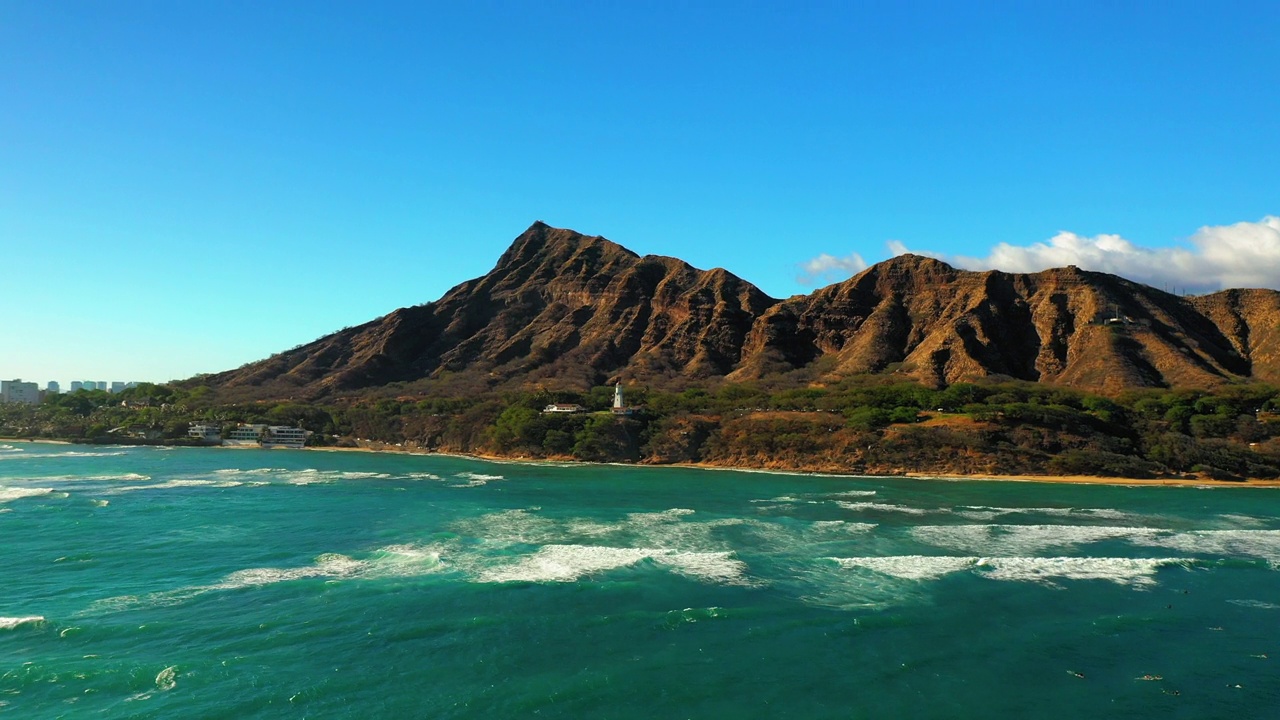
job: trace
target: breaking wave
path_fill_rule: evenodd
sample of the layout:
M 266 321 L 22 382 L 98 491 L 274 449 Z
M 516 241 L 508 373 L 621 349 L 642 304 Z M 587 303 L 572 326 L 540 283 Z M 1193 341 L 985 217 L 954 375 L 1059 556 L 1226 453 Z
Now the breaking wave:
M 629 548 L 571 545 L 549 545 L 513 563 L 487 569 L 476 578 L 481 582 L 572 582 L 588 576 L 633 565 L 645 560 L 649 560 L 674 572 L 696 579 L 723 584 L 744 584 L 745 563 L 733 558 L 731 552 L 681 552 L 669 549 Z
M 24 625 L 28 625 L 41 623 L 45 621 L 44 616 L 36 616 L 5 617 L 0 617 L 0 630 L 12 630 Z
M 1155 583 L 1155 574 L 1160 568 L 1174 566 L 1189 567 L 1194 561 L 1183 558 L 1050 557 L 942 557 L 916 556 L 844 558 L 831 558 L 841 566 L 850 569 L 863 569 L 905 580 L 932 580 L 951 573 L 969 571 L 982 577 L 996 580 L 1030 582 L 1055 585 L 1054 580 L 1103 580 L 1128 586 L 1147 586 Z
M 0 504 L 23 498 L 47 495 L 53 492 L 53 488 L 19 487 L 10 487 L 0 486 Z

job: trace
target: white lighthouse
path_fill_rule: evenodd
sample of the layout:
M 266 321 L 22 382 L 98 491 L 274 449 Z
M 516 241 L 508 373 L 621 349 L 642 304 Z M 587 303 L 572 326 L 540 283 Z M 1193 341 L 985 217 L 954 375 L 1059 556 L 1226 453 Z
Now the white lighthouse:
M 632 410 L 624 404 L 622 385 L 619 381 L 615 386 L 614 398 L 611 412 L 617 415 L 630 415 Z

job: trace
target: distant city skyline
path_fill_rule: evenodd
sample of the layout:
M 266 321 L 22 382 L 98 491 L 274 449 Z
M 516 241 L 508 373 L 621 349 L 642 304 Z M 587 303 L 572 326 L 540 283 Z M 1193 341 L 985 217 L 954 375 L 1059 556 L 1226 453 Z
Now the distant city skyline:
M 80 389 L 98 389 L 113 392 L 119 392 L 137 385 L 141 381 L 101 380 L 73 380 L 65 382 L 58 380 L 37 380 L 30 377 L 22 377 L 18 376 L 8 377 L 0 373 L 0 376 L 8 378 L 4 382 L 23 382 L 36 384 L 41 392 L 49 391 L 56 392 L 73 392 Z
M 1024 271 L 1068 263 L 1199 293 L 1235 284 L 1280 288 L 1279 94 L 1272 91 L 1280 66 L 1273 36 L 1280 14 L 1277 2 L 1037 3 L 1004 2 L 844 3 L 517 4 L 384 2 L 375 4 L 62 2 L 6 2 L 0 36 L 0 152 L 0 246 L 12 268 L 0 285 L 0 371 L 15 378 L 125 377 L 156 382 L 228 370 L 401 308 L 439 299 L 450 287 L 488 272 L 513 238 L 536 220 L 616 241 L 638 253 L 676 256 L 702 269 L 723 267 L 778 298 L 809 291 L 904 251 L 937 256 L 962 267 Z

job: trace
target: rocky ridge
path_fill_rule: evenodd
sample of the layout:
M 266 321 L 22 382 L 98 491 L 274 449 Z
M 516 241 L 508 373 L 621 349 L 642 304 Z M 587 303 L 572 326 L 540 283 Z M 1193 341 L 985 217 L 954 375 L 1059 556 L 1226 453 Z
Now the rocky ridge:
M 701 271 L 676 258 L 638 255 L 612 241 L 536 223 L 518 237 L 490 273 L 457 286 L 433 303 L 407 308 L 238 369 L 200 378 L 200 382 L 242 397 L 313 399 L 424 379 L 467 378 L 491 388 L 509 384 L 583 388 L 620 379 L 670 388 L 722 378 L 741 381 L 809 367 L 816 382 L 853 374 L 889 372 L 936 386 L 991 377 L 1052 383 L 1105 393 L 1136 387 L 1211 386 L 1238 381 L 1280 382 L 1280 293 L 1270 290 L 1232 290 L 1186 298 L 1111 275 L 1068 267 L 1027 274 L 964 271 L 927 257 L 903 255 L 876 265 L 843 282 L 782 301 L 722 269 Z

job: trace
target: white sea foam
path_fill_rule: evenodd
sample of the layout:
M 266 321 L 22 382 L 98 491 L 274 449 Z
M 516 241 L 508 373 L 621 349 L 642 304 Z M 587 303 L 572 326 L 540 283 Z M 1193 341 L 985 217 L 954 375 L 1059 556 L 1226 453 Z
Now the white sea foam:
M 1134 537 L 1134 543 L 1171 549 L 1181 552 L 1228 556 L 1242 555 L 1266 559 L 1274 564 L 1280 563 L 1280 530 L 1203 530 L 1176 532 L 1169 531 Z
M 1273 603 L 1258 600 L 1248 599 L 1234 599 L 1226 601 L 1232 604 L 1244 607 L 1268 610 L 1280 610 L 1280 605 Z
M 719 584 L 746 584 L 745 575 L 747 568 L 746 564 L 734 558 L 731 550 L 722 552 L 669 552 L 652 557 L 658 564 L 667 566 L 679 574 L 696 579 Z
M 767 499 L 754 499 L 749 502 L 760 504 L 765 503 L 821 504 L 837 498 L 873 497 L 878 493 L 874 490 L 849 490 L 832 493 L 816 493 L 804 494 L 799 496 L 785 495 Z
M 1054 579 L 1075 580 L 1103 580 L 1123 585 L 1142 586 L 1155 584 L 1154 576 L 1159 568 L 1169 566 L 1185 566 L 1191 561 L 1181 558 L 1052 557 L 1048 558 L 1032 557 L 1007 557 L 1003 558 L 981 558 L 977 564 L 985 577 L 1000 580 L 1036 582 L 1053 585 Z
M 163 692 L 173 689 L 176 685 L 176 666 L 171 666 L 164 669 L 156 676 L 155 683 L 159 691 Z
M 42 623 L 46 619 L 42 616 L 20 616 L 16 617 L 0 617 L 0 630 L 12 630 L 22 625 Z
M 955 510 L 956 514 L 973 519 L 989 520 L 1008 515 L 1020 514 L 1033 515 L 1046 515 L 1058 517 L 1089 518 L 1108 520 L 1122 520 L 1129 521 L 1135 519 L 1134 514 L 1110 508 L 1040 507 L 1026 507 L 1022 508 L 981 506 L 958 506 Z
M 176 605 L 210 592 L 239 590 L 314 578 L 333 580 L 351 580 L 428 575 L 446 568 L 440 557 L 441 550 L 437 547 L 403 544 L 383 547 L 371 552 L 367 559 L 362 560 L 335 553 L 323 554 L 317 557 L 314 564 L 297 567 L 270 567 L 250 568 L 233 572 L 214 584 L 191 586 L 137 596 L 131 595 L 108 598 L 92 603 L 86 612 L 111 612 L 140 607 L 159 607 Z
M 482 582 L 573 582 L 585 577 L 636 564 L 644 560 L 650 560 L 683 575 L 706 581 L 724 584 L 740 584 L 745 570 L 745 564 L 733 558 L 730 552 L 679 552 L 669 549 L 629 548 L 571 545 L 546 545 L 536 552 L 513 563 L 483 570 L 476 579 Z
M 53 488 L 23 487 L 10 487 L 0 486 L 0 503 L 6 503 L 10 501 L 28 497 L 47 495 L 53 492 Z
M 849 558 L 831 558 L 843 567 L 868 569 L 878 573 L 908 580 L 932 580 L 954 572 L 973 571 L 985 578 L 996 580 L 1030 582 L 1055 585 L 1054 580 L 1103 580 L 1123 585 L 1142 586 L 1155 584 L 1154 576 L 1160 567 L 1186 565 L 1191 561 L 1181 558 L 1052 557 L 939 557 L 916 556 Z
M 819 500 L 805 499 L 787 495 L 766 499 L 754 499 L 749 502 L 758 504 L 767 503 L 795 503 L 800 504 L 804 503 L 811 504 L 820 504 Z
M 506 479 L 501 475 L 483 474 L 471 472 L 462 472 L 454 474 L 454 477 L 468 481 L 459 485 L 455 485 L 455 487 L 473 487 L 482 486 L 491 481 L 498 481 Z
M 461 534 L 501 543 L 545 544 L 560 541 L 564 534 L 563 525 L 537 514 L 533 510 L 514 509 L 489 514 L 455 523 L 453 528 Z
M 1062 525 L 991 525 L 920 526 L 910 530 L 915 539 L 939 547 L 973 553 L 986 553 L 1008 555 L 1037 555 L 1050 548 L 1067 548 L 1115 539 L 1132 540 L 1146 536 L 1154 536 L 1162 531 L 1148 528 Z
M 413 479 L 421 479 L 437 481 L 444 480 L 441 476 L 431 473 L 421 472 L 423 473 L 408 473 L 405 477 Z
M 972 568 L 976 563 L 977 558 L 967 557 L 943 557 L 914 555 L 912 556 L 840 558 L 829 558 L 845 568 L 863 568 L 902 579 L 915 580 L 926 580 L 935 579 L 950 573 Z
M 235 487 L 244 484 L 238 481 L 226 480 L 210 480 L 178 478 L 160 482 L 141 484 L 109 487 L 102 490 L 105 494 L 119 494 L 139 491 L 202 487 L 219 488 Z
M 1218 518 L 1222 520 L 1237 526 L 1250 527 L 1255 527 L 1266 524 L 1266 521 L 1260 518 L 1241 514 L 1233 514 L 1229 513 L 1219 515 Z
M 845 509 L 860 512 L 872 511 L 877 512 L 891 512 L 915 515 L 921 515 L 928 514 L 929 510 L 902 505 L 871 502 L 855 502 L 837 501 L 836 504 Z

